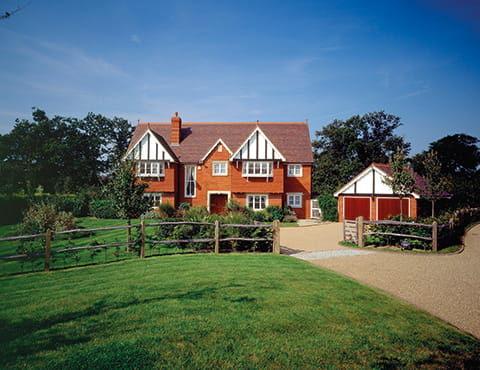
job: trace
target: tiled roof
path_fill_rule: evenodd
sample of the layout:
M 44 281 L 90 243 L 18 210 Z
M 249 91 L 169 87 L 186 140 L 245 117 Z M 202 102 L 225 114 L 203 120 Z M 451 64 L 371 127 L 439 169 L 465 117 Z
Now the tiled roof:
M 313 163 L 313 157 L 309 132 L 308 124 L 303 123 L 187 123 L 183 122 L 181 133 L 181 143 L 177 146 L 168 145 L 180 162 L 187 163 L 198 163 L 220 138 L 232 152 L 236 151 L 256 128 L 259 127 L 285 158 L 287 162 L 304 163 Z M 162 137 L 165 143 L 170 144 L 171 128 L 171 123 L 139 123 L 134 133 L 128 150 L 132 149 L 148 128 L 158 136 Z

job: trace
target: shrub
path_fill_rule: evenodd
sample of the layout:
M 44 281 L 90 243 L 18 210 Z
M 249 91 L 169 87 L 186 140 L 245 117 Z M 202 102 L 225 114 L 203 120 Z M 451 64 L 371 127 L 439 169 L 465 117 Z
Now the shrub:
M 159 213 L 161 217 L 168 218 L 173 217 L 173 216 L 175 213 L 175 208 L 169 203 L 161 203 L 158 208 Z
M 268 221 L 281 220 L 282 220 L 284 216 L 285 216 L 284 211 L 281 207 L 274 205 L 269 205 L 265 210 L 269 217 Z
M 0 195 L 0 225 L 15 224 L 21 221 L 24 212 L 28 207 L 29 202 L 27 196 L 15 195 Z
M 327 221 L 331 221 L 335 222 L 338 221 L 338 201 L 333 195 L 329 194 L 322 194 L 317 198 L 318 200 L 319 206 L 322 212 L 323 220 Z
M 190 209 L 191 207 L 189 203 L 182 203 L 178 206 L 178 210 L 182 211 L 186 211 Z
M 269 221 L 271 216 L 264 210 L 262 210 L 260 211 L 254 212 L 253 216 L 253 220 L 255 221 L 262 222 Z
M 185 211 L 183 215 L 183 219 L 186 221 L 197 222 L 203 222 L 207 221 L 210 214 L 207 208 L 203 206 L 195 206 Z
M 19 226 L 19 232 L 23 234 L 34 234 L 43 233 L 48 229 L 55 231 L 60 231 L 72 229 L 76 226 L 76 221 L 72 214 L 62 211 L 58 211 L 52 204 L 41 203 L 31 206 L 25 214 L 23 221 Z
M 147 211 L 139 218 L 144 219 L 160 219 L 161 217 L 161 216 L 158 212 L 152 211 Z
M 297 216 L 295 215 L 287 215 L 283 218 L 282 222 L 289 223 L 297 222 L 298 220 Z
M 114 201 L 106 199 L 102 199 L 104 200 L 94 200 L 90 202 L 90 211 L 91 215 L 97 218 L 106 218 L 104 219 L 113 218 L 118 218 L 114 208 L 113 202 Z

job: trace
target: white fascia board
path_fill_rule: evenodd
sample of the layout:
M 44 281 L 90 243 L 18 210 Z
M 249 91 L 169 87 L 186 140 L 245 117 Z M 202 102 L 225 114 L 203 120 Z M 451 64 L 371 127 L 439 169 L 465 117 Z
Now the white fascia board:
M 268 144 L 270 144 L 276 153 L 280 156 L 280 160 L 285 162 L 286 160 L 282 153 L 281 153 L 271 141 L 268 137 L 260 128 L 261 127 L 257 127 L 242 144 L 236 152 L 231 156 L 230 161 L 241 160 L 238 158 L 234 158 L 237 157 L 245 145 L 247 145 L 251 138 L 258 132 L 264 137 Z M 265 161 L 278 161 L 279 159 L 276 160 L 272 158 L 273 159 L 265 159 Z
M 210 154 L 218 145 L 219 144 L 223 145 L 223 147 L 227 149 L 227 150 L 232 156 L 232 152 L 230 149 L 224 142 L 220 137 L 215 143 L 207 152 L 202 158 L 201 160 L 202 162 L 206 160 L 206 159 Z

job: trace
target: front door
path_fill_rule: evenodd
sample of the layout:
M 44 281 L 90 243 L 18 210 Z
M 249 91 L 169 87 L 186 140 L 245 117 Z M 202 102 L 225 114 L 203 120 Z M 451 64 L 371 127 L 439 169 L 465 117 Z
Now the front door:
M 220 214 L 225 212 L 225 208 L 227 204 L 228 200 L 228 195 L 226 194 L 210 194 L 210 211 L 211 213 Z

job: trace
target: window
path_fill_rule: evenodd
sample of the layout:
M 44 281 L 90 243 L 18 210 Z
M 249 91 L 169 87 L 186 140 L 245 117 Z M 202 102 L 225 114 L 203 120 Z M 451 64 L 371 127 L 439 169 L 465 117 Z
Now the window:
M 252 209 L 256 211 L 265 209 L 268 205 L 268 195 L 264 194 L 250 194 L 252 195 L 247 195 L 247 207 Z
M 243 177 L 273 177 L 273 162 L 243 162 Z
M 291 193 L 287 194 L 287 205 L 293 208 L 302 208 L 302 198 L 303 194 L 301 193 Z
M 227 176 L 228 172 L 228 162 L 213 162 L 213 176 Z
M 196 191 L 195 192 L 196 186 L 196 166 L 194 165 L 186 165 L 185 168 L 185 197 L 189 197 L 191 198 L 195 197 Z
M 288 165 L 288 177 L 301 177 L 302 175 L 302 165 L 296 164 L 290 164 L 292 165 Z
M 162 202 L 162 193 L 144 193 L 144 196 L 152 199 L 152 205 L 153 209 L 158 209 L 160 205 Z
M 164 162 L 157 162 L 141 161 L 137 163 L 137 175 L 141 177 L 163 177 L 165 173 L 165 166 Z

